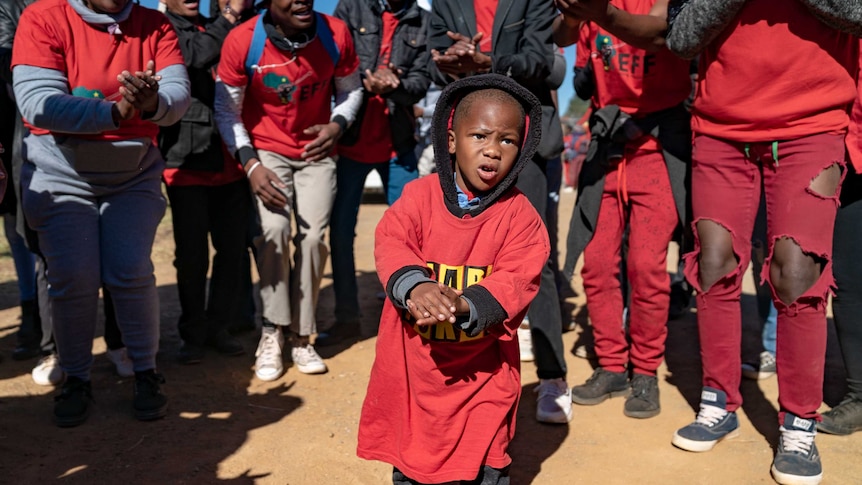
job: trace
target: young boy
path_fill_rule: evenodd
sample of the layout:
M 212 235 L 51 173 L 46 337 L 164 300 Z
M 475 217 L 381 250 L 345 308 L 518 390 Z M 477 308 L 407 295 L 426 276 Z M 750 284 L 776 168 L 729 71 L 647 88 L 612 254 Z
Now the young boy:
M 394 464 L 393 483 L 435 483 L 474 480 L 484 483 L 509 484 L 507 448 L 514 434 L 515 411 L 521 391 L 519 353 L 516 331 L 538 289 L 542 269 L 548 258 L 551 245 L 541 218 L 515 184 L 519 172 L 529 163 L 540 141 L 541 105 L 529 91 L 506 76 L 491 74 L 460 79 L 446 87 L 437 104 L 432 127 L 438 172 L 408 184 L 399 200 L 384 215 L 376 231 L 375 260 L 388 296 L 380 323 L 376 356 L 360 421 L 358 456 Z

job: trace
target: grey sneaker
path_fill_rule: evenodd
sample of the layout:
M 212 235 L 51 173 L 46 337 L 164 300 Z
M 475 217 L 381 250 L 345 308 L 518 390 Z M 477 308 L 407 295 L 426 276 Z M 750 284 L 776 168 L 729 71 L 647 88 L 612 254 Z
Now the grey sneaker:
M 572 403 L 570 391 L 565 381 L 561 378 L 556 379 L 541 379 L 539 384 L 534 391 L 538 395 L 537 400 L 537 409 L 536 418 L 539 422 L 555 424 L 565 424 L 572 420 Z
M 267 381 L 272 381 L 279 378 L 284 372 L 282 357 L 282 349 L 284 345 L 284 337 L 280 327 L 273 328 L 267 327 L 263 327 L 260 341 L 256 351 L 255 374 L 260 380 Z
M 758 364 L 752 364 L 748 363 L 742 364 L 742 375 L 747 378 L 753 380 L 759 380 L 766 379 L 775 375 L 776 373 L 776 360 L 774 355 L 767 351 L 763 351 L 760 355 Z
M 700 410 L 694 422 L 676 431 L 672 440 L 672 444 L 683 450 L 694 452 L 703 452 L 711 450 L 722 439 L 737 437 L 738 433 L 738 420 L 735 412 L 726 412 L 726 395 L 723 391 L 704 386 L 701 397 Z
M 625 395 L 629 392 L 629 384 L 626 372 L 611 372 L 599 367 L 594 372 L 590 378 L 582 385 L 576 386 L 571 389 L 572 401 L 577 404 L 584 405 L 594 405 L 602 402 L 609 398 Z
M 294 363 L 299 371 L 306 374 L 321 374 L 327 372 L 327 367 L 320 356 L 316 352 L 314 348 L 311 344 L 307 343 L 303 345 L 298 345 L 291 348 L 291 355 Z
M 849 397 L 830 410 L 822 414 L 822 422 L 817 423 L 817 429 L 822 432 L 837 435 L 848 435 L 860 430 L 862 430 L 862 401 Z
M 781 435 L 777 452 L 770 471 L 778 484 L 789 485 L 818 485 L 822 479 L 822 466 L 820 458 L 815 442 L 816 431 L 815 420 L 804 419 L 786 412 L 783 426 L 780 427 Z

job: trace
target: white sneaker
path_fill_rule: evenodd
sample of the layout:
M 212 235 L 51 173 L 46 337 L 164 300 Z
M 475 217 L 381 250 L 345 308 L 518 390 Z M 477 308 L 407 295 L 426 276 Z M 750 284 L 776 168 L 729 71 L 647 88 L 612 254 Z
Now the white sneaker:
M 534 392 L 538 394 L 536 420 L 545 423 L 565 424 L 572 420 L 572 407 L 571 392 L 566 383 L 561 377 L 556 379 L 540 379 L 540 384 L 535 388 Z
M 50 386 L 57 385 L 63 381 L 64 377 L 64 373 L 60 367 L 58 355 L 54 352 L 41 358 L 37 364 L 33 369 L 31 373 L 32 378 L 35 383 L 42 386 Z
M 520 361 L 525 362 L 530 362 L 534 360 L 534 356 L 532 344 L 532 340 L 529 322 L 528 318 L 526 316 L 517 330 L 517 334 L 520 352 Z
M 115 366 L 117 374 L 122 377 L 131 377 L 135 375 L 133 363 L 128 356 L 127 349 L 123 347 L 119 349 L 113 350 L 108 349 L 106 353 L 108 358 Z
M 272 381 L 279 378 L 283 374 L 284 370 L 282 359 L 282 349 L 284 345 L 284 337 L 281 328 L 274 328 L 263 327 L 260 341 L 256 351 L 255 375 L 261 380 L 266 381 Z
M 308 374 L 319 374 L 327 372 L 327 367 L 320 356 L 316 352 L 312 344 L 305 344 L 292 347 L 291 352 L 292 359 L 298 370 L 303 373 Z

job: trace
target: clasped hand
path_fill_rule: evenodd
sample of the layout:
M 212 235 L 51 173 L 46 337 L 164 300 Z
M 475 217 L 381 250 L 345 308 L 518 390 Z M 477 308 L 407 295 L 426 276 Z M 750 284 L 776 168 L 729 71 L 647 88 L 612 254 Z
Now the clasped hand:
M 406 302 L 408 310 L 419 325 L 430 325 L 445 321 L 455 323 L 457 315 L 469 313 L 469 305 L 464 299 L 460 298 L 463 292 L 439 283 L 426 282 L 418 285 L 412 289 Z
M 116 77 L 120 83 L 119 92 L 122 97 L 114 106 L 116 111 L 115 115 L 118 120 L 130 120 L 138 110 L 145 113 L 154 113 L 158 108 L 158 92 L 161 76 L 155 75 L 155 62 L 151 60 L 147 63 L 145 71 L 136 71 L 134 74 L 128 71 L 124 71 Z

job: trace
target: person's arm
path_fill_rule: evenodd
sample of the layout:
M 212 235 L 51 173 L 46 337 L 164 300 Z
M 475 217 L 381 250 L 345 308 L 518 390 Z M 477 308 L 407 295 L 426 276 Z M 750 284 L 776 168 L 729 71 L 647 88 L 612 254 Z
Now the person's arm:
M 666 40 L 667 48 L 677 55 L 686 59 L 692 59 L 719 35 L 735 17 L 747 0 L 671 0 L 668 6 L 668 30 Z
M 821 21 L 832 28 L 857 36 L 862 36 L 862 3 L 858 0 L 799 0 Z
M 580 19 L 561 13 L 555 17 L 552 25 L 553 37 L 554 43 L 561 47 L 567 47 L 576 43 L 579 38 L 579 31 L 583 23 Z
M 210 68 L 218 62 L 222 46 L 227 35 L 237 21 L 230 22 L 234 15 L 222 14 L 207 25 L 205 31 L 193 30 L 177 30 L 179 45 L 187 68 L 206 69 Z
M 652 52 L 656 51 L 665 46 L 665 37 L 667 30 L 667 14 L 668 0 L 657 0 L 648 14 L 642 15 L 629 13 L 612 5 L 606 0 L 556 0 L 556 4 L 566 18 L 579 19 L 585 21 L 592 21 L 621 40 L 635 47 Z
M 556 13 L 552 2 L 543 0 L 531 0 L 526 10 L 522 37 L 519 44 L 519 51 L 498 56 L 492 56 L 492 67 L 491 71 L 509 76 L 519 81 L 543 82 L 550 73 L 554 62 L 554 54 L 552 46 L 552 27 Z
M 158 105 L 156 111 L 143 119 L 161 126 L 169 126 L 179 121 L 188 109 L 191 103 L 190 90 L 190 83 L 185 66 L 178 64 L 167 66 L 155 73 L 160 80 L 158 84 Z

